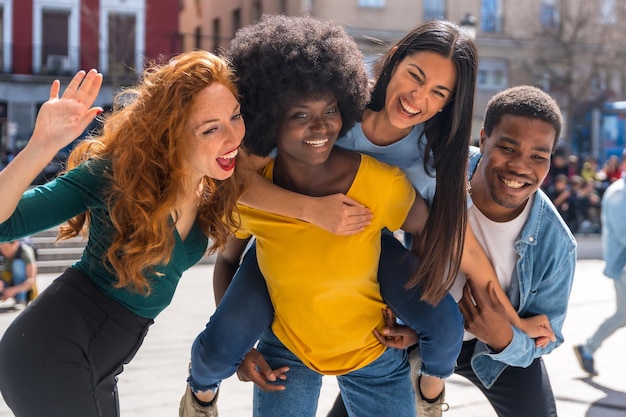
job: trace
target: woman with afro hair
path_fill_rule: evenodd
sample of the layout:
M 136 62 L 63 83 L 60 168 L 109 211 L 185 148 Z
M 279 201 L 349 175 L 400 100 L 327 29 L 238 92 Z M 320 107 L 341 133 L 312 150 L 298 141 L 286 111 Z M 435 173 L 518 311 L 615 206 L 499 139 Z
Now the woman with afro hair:
M 376 279 L 382 228 L 418 231 L 427 215 L 427 207 L 400 170 L 366 156 L 334 146 L 337 138 L 351 128 L 360 116 L 368 100 L 368 82 L 361 55 L 353 39 L 337 24 L 308 17 L 265 16 L 259 23 L 239 30 L 227 54 L 236 70 L 247 132 L 243 142 L 247 150 L 263 156 L 276 148 L 275 158 L 263 169 L 263 177 L 289 190 L 315 196 L 344 193 L 367 204 L 376 215 L 362 233 L 348 236 L 336 236 L 306 222 L 239 205 L 240 226 L 234 239 L 218 254 L 214 271 L 217 309 L 206 328 L 194 342 L 188 387 L 181 401 L 180 416 L 217 416 L 215 397 L 220 379 L 229 376 L 228 372 L 216 377 L 212 361 L 221 357 L 220 350 L 232 357 L 231 347 L 222 346 L 223 335 L 213 332 L 212 322 L 229 323 L 228 346 L 240 344 L 242 355 L 253 346 L 248 342 L 232 342 L 240 334 L 249 335 L 248 328 L 257 328 L 256 314 L 273 316 L 271 327 L 261 326 L 257 354 L 262 355 L 272 368 L 290 367 L 284 390 L 264 391 L 255 386 L 254 416 L 314 416 L 323 375 L 337 375 L 342 389 L 358 400 L 359 408 L 355 415 L 380 415 L 415 416 L 415 407 L 405 350 L 386 349 L 371 331 L 384 326 L 381 310 L 385 308 Z M 256 290 L 257 282 L 248 287 L 246 276 L 233 277 L 250 236 L 256 239 L 254 254 L 268 287 Z M 221 306 L 259 306 L 254 298 L 268 294 L 271 299 L 264 311 L 251 311 L 240 319 L 224 318 Z M 231 285 L 220 303 L 225 288 L 232 279 Z M 243 294 L 237 290 L 243 286 L 248 288 Z M 243 295 L 235 301 L 233 294 Z

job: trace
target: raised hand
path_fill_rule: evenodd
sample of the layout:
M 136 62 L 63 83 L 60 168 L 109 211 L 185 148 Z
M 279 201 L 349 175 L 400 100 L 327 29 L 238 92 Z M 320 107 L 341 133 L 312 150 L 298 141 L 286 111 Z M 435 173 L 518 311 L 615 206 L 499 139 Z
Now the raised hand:
M 88 72 L 82 71 L 77 72 L 59 99 L 60 83 L 57 79 L 52 83 L 49 100 L 44 103 L 39 111 L 32 136 L 29 142 L 30 146 L 35 146 L 43 151 L 47 151 L 51 156 L 74 140 L 82 133 L 98 114 L 104 111 L 99 107 L 92 107 L 98 95 L 102 82 L 102 75 L 93 69 Z
M 18 153 L 10 164 L 0 172 L 0 193 L 3 197 L 3 203 L 0 207 L 0 222 L 5 221 L 14 211 L 23 193 L 30 185 L 33 180 L 62 148 L 69 144 L 79 136 L 102 110 L 100 107 L 92 107 L 102 83 L 102 75 L 95 70 L 87 72 L 79 71 L 72 79 L 61 98 L 59 98 L 60 83 L 57 79 L 52 83 L 49 100 L 44 103 L 39 111 L 32 136 L 24 149 Z

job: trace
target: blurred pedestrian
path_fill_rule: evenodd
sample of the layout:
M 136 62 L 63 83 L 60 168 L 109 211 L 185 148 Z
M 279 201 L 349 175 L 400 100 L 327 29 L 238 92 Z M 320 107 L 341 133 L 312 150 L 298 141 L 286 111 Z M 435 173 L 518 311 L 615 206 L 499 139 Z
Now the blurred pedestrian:
M 2 256 L 2 269 L 0 277 L 0 300 L 4 301 L 11 298 L 15 300 L 15 308 L 21 310 L 31 301 L 37 296 L 36 280 L 37 270 L 37 262 L 34 248 L 21 240 L 14 240 L 0 243 L 0 253 Z
M 579 364 L 583 370 L 592 376 L 597 375 L 593 355 L 607 338 L 620 328 L 626 326 L 626 267 L 626 189 L 624 175 L 622 178 L 616 181 L 608 187 L 602 198 L 601 206 L 603 255 L 605 263 L 604 274 L 613 280 L 615 291 L 616 309 L 615 313 L 604 321 L 590 338 L 583 344 L 574 346 L 574 350 Z

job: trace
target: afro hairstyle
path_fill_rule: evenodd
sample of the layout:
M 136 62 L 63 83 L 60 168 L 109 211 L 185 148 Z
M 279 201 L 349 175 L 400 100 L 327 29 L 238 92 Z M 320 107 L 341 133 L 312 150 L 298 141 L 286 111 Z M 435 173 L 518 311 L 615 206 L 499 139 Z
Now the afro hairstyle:
M 330 92 L 336 96 L 343 123 L 339 136 L 343 136 L 360 118 L 369 98 L 368 79 L 363 57 L 354 40 L 339 24 L 307 16 L 290 17 L 279 15 L 264 15 L 259 22 L 238 30 L 225 56 L 235 68 L 241 103 L 241 109 L 246 125 L 246 133 L 243 146 L 254 155 L 266 156 L 274 149 L 279 127 L 287 111 L 296 99 L 315 97 Z

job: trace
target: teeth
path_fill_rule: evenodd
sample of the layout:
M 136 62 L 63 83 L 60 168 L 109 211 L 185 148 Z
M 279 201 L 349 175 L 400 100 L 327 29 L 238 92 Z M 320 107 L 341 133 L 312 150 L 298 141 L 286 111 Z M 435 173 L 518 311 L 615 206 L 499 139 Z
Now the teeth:
M 306 144 L 313 147 L 321 147 L 325 145 L 328 141 L 328 139 L 322 139 L 324 140 L 309 141 L 305 141 L 305 145 Z
M 502 178 L 502 182 L 506 185 L 511 188 L 517 189 L 521 188 L 526 184 L 523 182 L 514 181 Z
M 232 151 L 217 158 L 224 159 L 231 159 L 235 158 L 238 154 L 238 149 L 236 149 Z
M 415 115 L 416 115 L 422 112 L 417 108 L 412 107 L 408 102 L 401 98 L 400 100 L 400 104 L 403 110 L 410 114 Z

